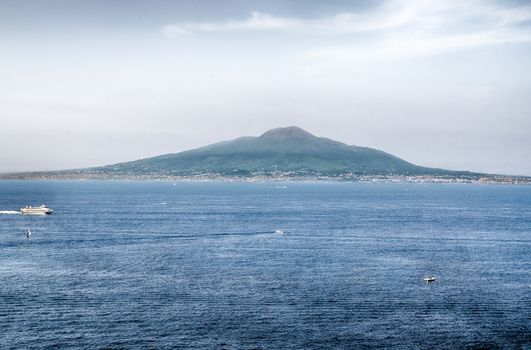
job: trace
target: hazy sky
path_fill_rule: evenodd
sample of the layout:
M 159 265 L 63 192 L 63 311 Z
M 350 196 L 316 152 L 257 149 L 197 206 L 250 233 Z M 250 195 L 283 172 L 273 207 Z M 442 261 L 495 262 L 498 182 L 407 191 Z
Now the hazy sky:
M 247 0 L 233 1 L 105 0 L 97 1 L 63 0 L 0 0 L 0 172 L 94 166 L 183 150 L 245 135 L 257 135 L 273 127 L 297 125 L 313 133 L 348 143 L 381 149 L 420 165 L 489 172 L 531 175 L 531 1 L 448 0 L 432 1 L 343 1 Z

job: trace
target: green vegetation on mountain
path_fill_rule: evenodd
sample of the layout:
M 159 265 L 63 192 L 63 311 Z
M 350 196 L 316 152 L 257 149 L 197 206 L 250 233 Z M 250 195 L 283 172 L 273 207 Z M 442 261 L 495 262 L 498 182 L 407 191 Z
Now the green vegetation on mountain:
M 296 126 L 269 130 L 258 137 L 244 137 L 229 141 L 220 142 L 204 147 L 183 152 L 158 156 L 134 161 L 87 169 L 85 171 L 92 173 L 119 175 L 147 175 L 184 176 L 202 174 L 212 174 L 226 176 L 246 176 L 284 174 L 296 176 L 320 175 L 327 176 L 339 176 L 343 174 L 368 175 L 459 175 L 468 173 L 421 167 L 379 150 L 365 147 L 352 146 L 326 138 L 315 136 Z

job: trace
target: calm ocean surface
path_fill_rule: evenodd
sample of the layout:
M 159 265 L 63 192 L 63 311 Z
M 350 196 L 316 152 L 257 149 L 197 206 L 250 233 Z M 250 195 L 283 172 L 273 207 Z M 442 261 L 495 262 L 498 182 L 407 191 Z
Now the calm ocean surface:
M 498 348 L 531 349 L 531 186 L 387 184 L 265 183 L 255 184 L 85 181 L 0 181 L 0 349 L 61 348 L 309 349 L 409 348 Z M 25 205 L 47 204 L 56 211 L 50 216 L 25 216 L 11 212 Z M 428 285 L 421 281 L 425 274 L 435 275 L 436 281 Z M 34 233 L 29 240 L 24 234 L 28 228 Z M 285 231 L 284 236 L 272 233 L 279 228 Z

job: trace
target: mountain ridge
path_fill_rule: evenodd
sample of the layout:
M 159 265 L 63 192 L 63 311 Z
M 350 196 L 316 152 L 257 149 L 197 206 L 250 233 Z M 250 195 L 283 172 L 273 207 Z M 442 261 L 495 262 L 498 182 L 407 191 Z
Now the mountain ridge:
M 371 174 L 424 175 L 441 172 L 446 174 L 452 170 L 437 169 L 418 166 L 386 152 L 371 148 L 351 145 L 323 137 L 318 137 L 296 126 L 271 129 L 256 137 L 248 136 L 227 141 L 223 141 L 202 147 L 177 153 L 170 153 L 152 157 L 100 167 L 90 168 L 95 171 L 111 171 L 121 173 L 170 173 L 189 174 L 207 172 L 222 174 L 233 173 L 246 173 L 299 172 L 325 175 L 345 173 Z
M 57 178 L 134 179 L 235 180 L 304 180 L 375 181 L 461 182 L 531 183 L 531 177 L 498 175 L 425 167 L 414 164 L 384 151 L 373 148 L 351 145 L 324 137 L 314 135 L 296 125 L 268 130 L 259 136 L 246 136 L 226 141 L 222 141 L 194 149 L 108 165 L 79 169 L 8 174 L 0 174 L 0 178 Z

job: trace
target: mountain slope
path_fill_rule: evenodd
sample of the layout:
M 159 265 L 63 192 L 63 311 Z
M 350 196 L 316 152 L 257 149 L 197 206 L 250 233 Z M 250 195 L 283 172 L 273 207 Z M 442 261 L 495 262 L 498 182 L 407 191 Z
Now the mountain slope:
M 248 176 L 258 174 L 291 173 L 295 175 L 323 175 L 332 176 L 349 173 L 364 175 L 439 175 L 463 174 L 463 172 L 454 172 L 446 170 L 420 167 L 385 152 L 370 148 L 349 145 L 329 139 L 315 136 L 296 126 L 269 130 L 258 137 L 244 137 L 229 141 L 221 142 L 197 149 L 101 167 L 86 169 L 86 171 L 105 174 L 126 175 L 189 175 L 205 173 L 223 175 L 231 175 Z

